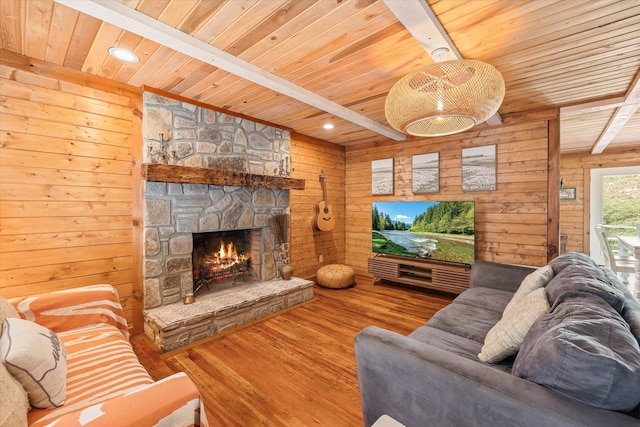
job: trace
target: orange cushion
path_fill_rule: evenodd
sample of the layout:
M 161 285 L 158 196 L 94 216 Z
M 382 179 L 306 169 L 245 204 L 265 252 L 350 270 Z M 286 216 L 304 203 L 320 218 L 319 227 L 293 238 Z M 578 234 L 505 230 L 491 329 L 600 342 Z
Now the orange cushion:
M 40 295 L 16 298 L 10 300 L 21 317 L 35 322 L 58 333 L 80 327 L 96 324 L 110 324 L 118 328 L 124 336 L 128 338 L 128 326 L 115 288 L 110 285 L 93 285 L 67 290 L 51 292 Z
M 59 408 L 46 410 L 42 409 L 33 409 L 28 413 L 29 426 L 35 426 L 45 425 L 64 414 L 84 408 L 107 400 L 113 397 L 123 395 L 140 386 L 153 383 L 152 379 L 138 360 L 129 342 L 116 327 L 109 325 L 97 325 L 59 333 L 59 337 L 66 347 L 67 351 L 67 398 L 65 404 Z

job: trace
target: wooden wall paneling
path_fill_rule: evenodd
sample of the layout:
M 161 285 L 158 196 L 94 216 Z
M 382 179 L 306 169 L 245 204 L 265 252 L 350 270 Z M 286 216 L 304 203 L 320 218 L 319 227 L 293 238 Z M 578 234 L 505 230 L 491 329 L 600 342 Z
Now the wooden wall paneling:
M 135 328 L 138 320 L 134 319 L 132 248 L 132 152 L 141 117 L 135 115 L 132 106 L 141 100 L 141 92 L 134 88 L 63 68 L 57 65 L 3 51 L 0 61 L 0 89 L 3 95 L 0 106 L 0 293 L 7 297 L 27 295 L 100 283 L 111 283 L 118 290 L 129 325 Z
M 587 203 L 585 191 L 585 174 L 589 175 L 589 170 L 584 168 L 578 163 L 567 161 L 568 157 L 564 155 L 561 161 L 561 177 L 564 187 L 576 187 L 576 200 L 562 200 L 559 202 L 560 212 L 560 233 L 568 236 L 566 247 L 566 251 L 574 251 L 583 252 L 588 254 L 588 238 L 587 241 L 587 249 L 585 252 L 583 228 L 583 217 L 585 210 L 585 203 Z
M 290 190 L 291 231 L 290 235 L 291 247 L 291 261 L 296 277 L 314 278 L 317 270 L 320 266 L 333 263 L 345 263 L 345 162 L 344 147 L 298 134 L 292 132 L 290 153 L 292 159 L 293 177 L 305 180 L 305 190 Z M 327 176 L 327 196 L 336 220 L 335 230 L 327 232 L 314 230 L 312 226 L 315 212 L 316 203 L 323 200 L 323 195 L 319 176 L 323 170 Z M 324 256 L 324 262 L 319 262 L 319 255 Z
M 562 155 L 560 162 L 560 176 L 564 179 L 564 187 L 576 187 L 577 196 L 576 200 L 560 200 L 560 233 L 568 235 L 567 251 L 577 251 L 589 254 L 591 250 L 590 245 L 590 199 L 589 195 L 590 189 L 590 179 L 591 169 L 630 166 L 636 166 L 640 164 L 640 142 L 639 147 L 623 149 L 599 154 L 575 153 Z
M 582 209 L 582 233 L 580 233 L 582 242 L 582 252 L 589 254 L 591 253 L 590 240 L 590 226 L 591 206 L 590 202 L 591 174 L 591 168 L 583 168 L 583 180 L 581 185 L 577 186 L 576 192 L 580 186 L 582 192 L 582 204 L 573 204 L 574 208 Z M 589 188 L 589 192 L 585 190 Z M 575 199 L 579 199 L 577 195 Z M 574 231 L 578 231 L 577 227 Z
M 560 223 L 559 200 L 560 178 L 560 128 L 559 117 L 548 121 L 549 132 L 548 135 L 548 178 L 547 185 L 548 203 L 547 232 L 547 261 L 550 261 L 560 254 Z
M 63 281 L 79 277 L 91 276 L 96 271 L 104 272 L 117 271 L 126 271 L 126 277 L 130 280 L 131 275 L 130 270 L 132 260 L 130 256 L 125 257 L 109 256 L 105 254 L 100 254 L 101 258 L 95 259 L 96 255 L 92 255 L 92 259 L 76 260 L 67 260 L 63 263 L 44 265 L 22 265 L 8 264 L 7 269 L 0 272 L 0 276 L 7 293 L 15 296 L 24 295 L 25 283 L 29 283 L 32 288 L 40 288 L 40 284 L 49 281 Z M 17 254 L 24 257 L 28 254 L 18 253 Z M 37 253 L 33 254 L 29 253 L 28 256 L 37 256 Z
M 133 208 L 131 214 L 132 240 L 132 274 L 131 307 L 133 326 L 131 331 L 135 334 L 144 333 L 144 319 L 143 315 L 145 290 L 143 280 L 144 238 L 143 220 L 144 210 L 144 184 L 141 171 L 144 157 L 144 143 L 142 135 L 143 101 L 141 96 L 131 98 L 130 108 L 133 113 L 131 136 L 132 160 L 132 200 Z
M 65 278 L 61 277 L 50 280 L 51 274 L 48 276 L 41 274 L 45 281 L 26 283 L 23 280 L 34 280 L 28 275 L 32 272 L 38 273 L 37 268 L 30 271 L 16 271 L 18 275 L 15 279 L 20 280 L 20 286 L 1 286 L 0 293 L 3 297 L 10 298 L 27 295 L 33 295 L 48 292 L 75 288 L 85 286 L 89 283 L 94 284 L 107 283 L 112 285 L 119 289 L 126 289 L 125 293 L 119 292 L 120 299 L 123 300 L 129 299 L 132 291 L 131 270 L 107 271 L 100 271 L 93 274 L 87 274 L 82 276 Z M 48 268 L 51 273 L 51 267 L 43 266 L 43 269 Z M 132 313 L 125 313 L 128 317 Z M 109 265 L 113 266 L 112 261 Z M 4 281 L 4 277 L 0 277 Z
M 549 167 L 548 120 L 553 114 L 545 112 L 528 116 L 508 117 L 504 126 L 472 130 L 458 135 L 396 143 L 377 144 L 371 143 L 346 147 L 346 171 L 345 176 L 347 204 L 345 213 L 346 261 L 360 275 L 367 275 L 367 260 L 374 255 L 371 251 L 371 202 L 376 201 L 415 200 L 476 200 L 476 255 L 477 259 L 543 266 L 547 261 L 548 246 L 554 242 L 548 231 L 549 206 L 547 193 L 549 184 L 548 171 Z M 462 148 L 493 144 L 497 146 L 497 190 L 486 192 L 463 192 L 461 186 Z M 440 168 L 440 189 L 439 193 L 413 194 L 411 189 L 412 155 L 439 152 Z M 394 195 L 371 196 L 371 161 L 390 157 L 394 159 Z
M 102 230 L 87 232 L 67 232 L 63 233 L 53 232 L 41 232 L 37 234 L 25 234 L 30 230 L 26 223 L 25 227 L 20 231 L 16 229 L 17 233 L 13 235 L 0 235 L 0 246 L 7 245 L 11 245 L 13 250 L 25 252 L 39 250 L 57 248 L 62 244 L 66 247 L 75 247 L 87 245 L 102 244 L 116 244 L 129 242 L 131 239 L 131 232 L 125 229 L 117 229 L 112 231 L 106 230 Z

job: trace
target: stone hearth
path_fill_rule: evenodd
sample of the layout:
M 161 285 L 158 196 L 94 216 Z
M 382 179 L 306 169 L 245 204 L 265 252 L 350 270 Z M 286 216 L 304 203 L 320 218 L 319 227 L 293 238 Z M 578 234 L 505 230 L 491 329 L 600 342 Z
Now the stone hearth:
M 232 328 L 237 327 L 309 300 L 313 297 L 313 282 L 299 278 L 289 280 L 277 280 L 223 285 L 210 292 L 204 292 L 196 296 L 196 303 L 186 304 L 179 302 L 148 310 L 144 312 L 145 334 L 152 339 L 157 346 L 164 351 L 169 351 L 219 333 Z

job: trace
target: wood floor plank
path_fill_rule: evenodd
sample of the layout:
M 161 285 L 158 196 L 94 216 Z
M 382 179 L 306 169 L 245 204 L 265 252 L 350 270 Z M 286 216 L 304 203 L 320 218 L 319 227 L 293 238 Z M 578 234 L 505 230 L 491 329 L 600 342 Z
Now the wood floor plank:
M 142 363 L 156 380 L 180 371 L 186 372 L 199 387 L 211 426 L 361 426 L 363 422 L 353 343 L 356 334 L 367 325 L 376 325 L 405 335 L 424 323 L 438 310 L 451 302 L 453 296 L 416 289 L 384 285 L 373 285 L 361 279 L 356 286 L 346 289 L 329 289 L 314 287 L 315 296 L 312 300 L 259 321 L 165 354 L 154 349 L 150 340 L 143 336 L 132 337 L 132 344 Z

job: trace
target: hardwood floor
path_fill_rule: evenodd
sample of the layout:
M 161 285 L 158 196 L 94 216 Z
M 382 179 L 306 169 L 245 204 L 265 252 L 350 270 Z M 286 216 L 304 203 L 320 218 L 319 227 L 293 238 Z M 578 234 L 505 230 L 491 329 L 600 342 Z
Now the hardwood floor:
M 142 336 L 132 337 L 132 344 L 141 361 L 154 379 L 159 379 L 180 371 L 186 372 L 199 387 L 206 407 L 210 426 L 363 426 L 353 342 L 355 336 L 364 326 L 375 325 L 407 335 L 452 300 L 450 295 L 384 285 L 373 286 L 362 278 L 357 286 L 347 289 L 326 289 L 315 286 L 312 300 L 262 320 L 208 339 L 193 345 L 162 354 L 153 349 L 149 340 Z

